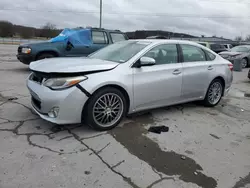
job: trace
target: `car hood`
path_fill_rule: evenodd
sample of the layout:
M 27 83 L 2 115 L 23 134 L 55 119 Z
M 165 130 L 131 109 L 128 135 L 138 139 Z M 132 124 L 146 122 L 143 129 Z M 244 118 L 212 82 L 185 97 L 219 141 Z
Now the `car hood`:
M 119 65 L 119 63 L 108 61 L 97 59 L 93 59 L 82 57 L 78 57 L 74 58 L 55 58 L 45 59 L 33 62 L 29 65 L 29 68 L 33 71 L 41 72 L 46 73 L 81 73 L 88 72 L 103 71 L 110 70 L 114 68 Z
M 50 47 L 54 45 L 57 46 L 58 46 L 58 44 L 62 45 L 65 43 L 61 42 L 57 42 L 53 43 L 48 41 L 42 41 L 44 42 L 38 41 L 37 42 L 35 41 L 31 43 L 21 44 L 20 43 L 20 47 L 28 47 L 32 48 L 35 47 L 39 47 L 50 46 Z
M 226 55 L 231 56 L 235 56 L 243 54 L 242 52 L 235 52 L 229 51 L 225 51 L 218 54 L 221 55 Z

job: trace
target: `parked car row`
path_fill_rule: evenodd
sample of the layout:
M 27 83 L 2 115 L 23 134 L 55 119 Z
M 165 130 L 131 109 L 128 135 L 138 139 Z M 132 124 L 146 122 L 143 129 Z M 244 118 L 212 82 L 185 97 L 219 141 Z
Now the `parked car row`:
M 236 61 L 240 61 L 242 65 L 242 68 L 245 68 L 250 66 L 250 45 L 243 45 L 234 47 L 230 44 L 214 44 L 206 42 L 196 42 L 208 48 L 217 53 L 232 63 L 233 63 Z
M 240 61 L 243 69 L 250 66 L 250 45 L 240 45 L 242 46 L 238 46 L 234 47 L 229 51 L 219 53 L 222 57 L 233 63 L 236 61 Z
M 230 50 L 230 47 L 233 45 L 227 44 L 220 44 L 205 42 L 197 42 L 200 44 L 210 49 L 216 53 L 220 53 L 221 52 Z
M 27 79 L 27 86 L 31 95 L 31 101 L 33 109 L 45 120 L 58 124 L 84 123 L 98 130 L 108 130 L 117 126 L 124 116 L 139 111 L 198 100 L 211 107 L 217 105 L 225 94 L 229 91 L 233 78 L 232 72 L 233 68 L 232 64 L 211 50 L 194 42 L 171 40 L 129 40 L 115 43 L 101 49 L 87 57 L 56 58 L 40 60 L 31 63 L 29 67 L 32 72 Z M 107 35 L 107 40 L 114 42 L 111 35 Z

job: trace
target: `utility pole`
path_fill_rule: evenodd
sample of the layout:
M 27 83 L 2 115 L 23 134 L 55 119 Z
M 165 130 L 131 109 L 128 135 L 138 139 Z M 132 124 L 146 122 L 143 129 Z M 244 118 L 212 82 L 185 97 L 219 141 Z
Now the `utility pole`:
M 100 20 L 99 27 L 102 28 L 102 0 L 100 0 Z

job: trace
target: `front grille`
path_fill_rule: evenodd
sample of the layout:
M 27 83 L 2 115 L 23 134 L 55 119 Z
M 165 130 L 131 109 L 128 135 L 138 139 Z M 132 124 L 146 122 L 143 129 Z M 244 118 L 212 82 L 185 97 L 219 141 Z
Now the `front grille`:
M 18 53 L 21 53 L 22 49 L 22 47 L 18 47 Z
M 31 95 L 31 99 L 34 106 L 40 110 L 41 108 L 41 102 L 32 96 Z

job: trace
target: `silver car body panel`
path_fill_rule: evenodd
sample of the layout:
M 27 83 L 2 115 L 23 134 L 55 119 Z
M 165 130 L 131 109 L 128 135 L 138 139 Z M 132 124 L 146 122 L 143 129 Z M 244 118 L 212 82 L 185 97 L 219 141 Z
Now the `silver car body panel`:
M 129 100 L 129 114 L 143 110 L 182 103 L 191 101 L 204 99 L 208 88 L 213 79 L 220 77 L 225 80 L 225 90 L 227 93 L 232 83 L 233 75 L 228 66 L 230 62 L 224 59 L 209 49 L 196 43 L 187 41 L 165 40 L 136 40 L 150 42 L 150 44 L 125 63 L 117 63 L 99 60 L 82 58 L 63 58 L 53 59 L 53 64 L 50 59 L 32 63 L 30 67 L 33 71 L 46 72 L 68 72 L 67 65 L 71 72 L 86 71 L 104 69 L 110 69 L 112 70 L 87 74 L 88 79 L 78 84 L 91 95 L 100 88 L 107 86 L 113 86 L 122 88 L 128 94 Z M 53 91 L 28 79 L 27 84 L 31 91 L 36 93 L 43 104 L 41 110 L 35 109 L 42 118 L 57 124 L 74 123 L 80 123 L 82 119 L 82 111 L 86 102 L 90 98 L 78 88 L 74 87 L 59 91 Z M 131 66 L 147 52 L 151 49 L 162 44 L 189 44 L 203 49 L 215 55 L 217 57 L 212 61 L 179 63 L 148 66 L 137 68 Z M 54 106 L 60 106 L 59 116 L 56 118 L 50 118 L 45 114 Z M 62 66 L 59 65 L 63 62 Z

